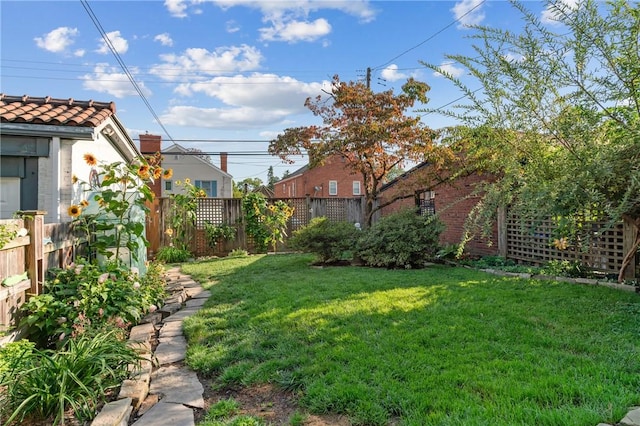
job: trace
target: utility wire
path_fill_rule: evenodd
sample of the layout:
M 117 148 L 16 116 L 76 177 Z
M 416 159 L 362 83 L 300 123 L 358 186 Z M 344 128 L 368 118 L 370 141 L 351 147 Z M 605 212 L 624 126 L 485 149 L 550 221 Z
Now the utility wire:
M 414 46 L 406 50 L 384 63 L 375 67 L 372 67 L 372 70 L 377 70 L 384 67 L 404 55 L 417 48 L 421 46 L 446 30 L 455 24 L 459 22 L 463 18 L 478 8 L 486 2 L 486 0 L 482 0 L 482 1 L 465 13 L 444 27 L 437 31 L 426 39 Z
M 160 126 L 163 130 L 168 138 L 173 141 L 173 139 L 168 131 L 163 124 L 159 117 L 156 113 L 141 89 L 133 77 L 128 68 L 111 42 L 100 22 L 88 3 L 88 0 L 81 0 L 82 5 L 99 32 L 104 41 L 114 56 L 116 60 L 136 91 Z

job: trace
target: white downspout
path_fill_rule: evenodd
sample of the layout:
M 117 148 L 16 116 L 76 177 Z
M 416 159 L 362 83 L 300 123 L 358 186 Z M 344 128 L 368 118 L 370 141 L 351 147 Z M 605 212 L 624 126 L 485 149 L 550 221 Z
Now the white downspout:
M 61 202 L 61 191 L 62 187 L 61 182 L 62 177 L 60 175 L 61 171 L 60 156 L 60 137 L 54 136 L 51 140 L 50 158 L 52 170 L 51 199 L 52 205 L 47 210 L 49 211 L 54 223 L 61 223 L 61 218 L 60 206 Z

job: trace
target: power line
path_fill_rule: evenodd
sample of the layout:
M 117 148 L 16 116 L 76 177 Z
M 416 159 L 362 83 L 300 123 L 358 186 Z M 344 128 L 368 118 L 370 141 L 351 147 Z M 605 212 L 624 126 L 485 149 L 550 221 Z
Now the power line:
M 98 30 L 104 41 L 112 53 L 127 77 L 140 97 L 143 101 L 152 115 L 170 140 L 173 140 L 170 134 L 160 119 L 130 72 L 128 68 L 111 42 L 100 22 L 90 6 L 87 0 L 81 0 L 83 7 Z
M 482 1 L 462 15 L 424 40 L 416 45 L 404 51 L 398 55 L 394 57 L 388 61 L 371 69 L 377 70 L 389 64 L 402 56 L 415 49 L 421 46 L 443 32 L 455 24 L 461 21 L 462 17 L 463 18 L 478 8 L 486 2 L 486 0 L 482 0 Z

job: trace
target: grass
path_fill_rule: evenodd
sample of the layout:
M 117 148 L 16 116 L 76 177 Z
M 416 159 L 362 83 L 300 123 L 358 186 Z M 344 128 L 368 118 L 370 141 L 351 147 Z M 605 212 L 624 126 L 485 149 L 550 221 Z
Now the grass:
M 218 387 L 241 386 L 269 382 L 299 393 L 301 407 L 311 412 L 346 414 L 354 425 L 384 425 L 394 420 L 398 425 L 594 425 L 600 422 L 618 422 L 632 405 L 640 404 L 640 296 L 601 287 L 500 277 L 465 268 L 435 267 L 423 270 L 387 270 L 356 267 L 309 268 L 312 257 L 301 255 L 271 255 L 217 260 L 183 265 L 183 271 L 199 280 L 213 295 L 199 313 L 184 322 L 189 344 L 187 362 L 192 368 L 209 375 Z

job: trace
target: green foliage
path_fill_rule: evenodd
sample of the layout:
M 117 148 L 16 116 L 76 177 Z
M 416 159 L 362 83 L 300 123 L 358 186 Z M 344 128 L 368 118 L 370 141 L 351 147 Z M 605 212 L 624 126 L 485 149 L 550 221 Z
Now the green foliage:
M 171 194 L 171 204 L 169 216 L 169 222 L 170 226 L 164 233 L 169 236 L 172 246 L 181 251 L 189 252 L 191 240 L 191 233 L 196 223 L 196 216 L 198 205 L 197 198 L 206 198 L 206 192 L 192 184 L 190 179 L 186 178 L 183 182 L 179 180 L 175 182 L 176 187 L 183 187 L 182 192 L 175 193 Z
M 266 252 L 267 248 L 271 244 L 274 251 L 278 242 L 283 242 L 286 232 L 287 223 L 294 213 L 294 208 L 279 200 L 270 205 L 261 193 L 250 193 L 245 195 L 242 201 L 245 223 L 245 231 L 249 237 L 253 239 L 256 251 L 261 253 Z
M 467 229 L 472 233 L 489 230 L 498 207 L 507 206 L 526 223 L 536 223 L 539 219 L 555 218 L 560 226 L 553 236 L 559 242 L 587 241 L 597 231 L 586 225 L 591 218 L 604 219 L 612 224 L 625 219 L 636 229 L 640 224 L 640 99 L 638 78 L 640 74 L 639 15 L 637 4 L 623 0 L 604 2 L 589 0 L 575 4 L 554 0 L 547 3 L 549 14 L 564 29 L 560 35 L 517 0 L 512 3 L 521 16 L 521 28 L 504 29 L 478 26 L 471 37 L 476 40 L 473 56 L 447 55 L 447 59 L 460 63 L 474 80 L 469 83 L 443 72 L 464 94 L 464 101 L 441 113 L 458 120 L 465 126 L 453 143 L 465 143 L 465 157 L 479 160 L 471 166 L 489 171 L 502 178 L 477 189 L 480 201 L 468 220 Z M 620 271 L 620 280 L 625 268 L 640 244 L 639 239 L 630 245 Z M 436 71 L 442 71 L 439 65 L 424 64 Z
M 249 254 L 246 250 L 242 249 L 233 249 L 228 255 L 228 257 L 247 257 Z
M 81 260 L 65 269 L 55 269 L 51 271 L 52 277 L 44 283 L 44 293 L 30 298 L 21 308 L 24 315 L 21 325 L 26 327 L 29 339 L 35 341 L 40 348 L 63 344 L 67 339 L 79 336 L 88 330 L 114 326 L 123 329 L 138 322 L 145 313 L 155 309 L 165 296 L 164 282 L 159 266 L 151 264 L 147 274 L 141 278 L 135 268 L 126 269 L 115 263 L 100 265 Z
M 239 414 L 240 412 L 240 404 L 232 398 L 225 400 L 221 400 L 211 406 L 206 414 L 203 422 L 199 423 L 199 426 L 266 426 L 265 422 L 257 417 Z
M 579 261 L 557 260 L 550 260 L 542 269 L 542 273 L 547 275 L 567 277 L 587 277 L 589 273 L 588 269 Z
M 333 261 L 352 259 L 353 255 L 352 251 L 361 232 L 353 224 L 346 222 L 331 222 L 327 217 L 319 217 L 312 219 L 308 225 L 294 232 L 291 238 L 288 242 L 288 245 L 291 249 L 317 254 L 319 262 L 326 263 Z
M 131 163 L 118 162 L 108 163 L 100 162 L 91 154 L 85 154 L 84 158 L 88 165 L 98 167 L 96 180 L 91 182 L 82 181 L 74 178 L 85 192 L 98 192 L 94 197 L 100 208 L 98 214 L 89 214 L 83 213 L 83 209 L 90 205 L 86 199 L 78 205 L 69 206 L 68 213 L 73 217 L 76 227 L 84 230 L 93 250 L 109 259 L 114 258 L 116 262 L 121 262 L 120 256 L 121 248 L 127 247 L 132 257 L 137 260 L 140 244 L 147 246 L 144 223 L 130 218 L 132 208 L 139 208 L 144 214 L 148 212 L 147 202 L 153 200 L 153 193 L 147 184 L 154 177 L 158 178 L 162 175 L 163 171 L 160 167 L 152 165 L 143 160 L 137 160 Z
M 13 369 L 22 369 L 23 366 L 28 358 L 34 350 L 35 344 L 29 340 L 23 339 L 17 341 L 8 343 L 0 348 L 0 383 L 4 380 L 2 377 Z
M 4 389 L 0 396 L 0 416 L 7 425 L 14 422 L 51 421 L 54 425 L 63 424 L 68 410 L 72 410 L 74 418 L 80 421 L 88 421 L 93 417 L 99 404 L 104 401 L 110 390 L 116 388 L 128 374 L 128 366 L 139 361 L 138 355 L 119 338 L 115 330 L 106 333 L 84 334 L 67 341 L 64 347 L 58 351 L 31 349 L 26 348 L 21 357 L 13 357 L 9 359 L 5 374 L 0 375 L 0 388 Z
M 16 237 L 18 234 L 18 228 L 16 224 L 0 224 L 0 248 L 1 248 Z
M 204 226 L 207 240 L 209 247 L 216 248 L 219 242 L 224 241 L 234 241 L 236 237 L 237 232 L 236 228 L 227 224 L 214 225 L 207 221 Z
M 181 249 L 171 246 L 165 246 L 160 248 L 156 254 L 156 260 L 167 264 L 172 263 L 181 263 L 186 261 L 193 256 L 191 254 L 188 250 Z
M 422 268 L 427 260 L 434 258 L 439 246 L 438 240 L 443 228 L 442 223 L 434 216 L 423 216 L 416 214 L 415 209 L 406 209 L 399 212 L 386 216 L 381 219 L 370 228 L 364 231 L 357 244 L 357 255 L 370 266 L 393 268 Z

